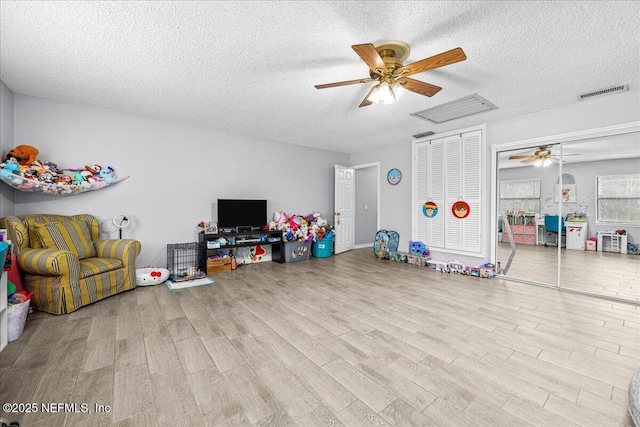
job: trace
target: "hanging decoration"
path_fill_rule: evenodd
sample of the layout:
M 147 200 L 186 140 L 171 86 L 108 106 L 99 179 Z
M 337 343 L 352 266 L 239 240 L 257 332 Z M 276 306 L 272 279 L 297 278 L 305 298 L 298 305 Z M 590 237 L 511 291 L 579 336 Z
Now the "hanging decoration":
M 436 203 L 429 199 L 423 206 L 423 214 L 428 218 L 432 218 L 436 216 L 438 212 L 438 207 Z
M 463 219 L 469 216 L 470 212 L 470 207 L 468 203 L 462 200 L 459 200 L 453 204 L 452 207 L 452 212 L 455 217 L 459 219 Z

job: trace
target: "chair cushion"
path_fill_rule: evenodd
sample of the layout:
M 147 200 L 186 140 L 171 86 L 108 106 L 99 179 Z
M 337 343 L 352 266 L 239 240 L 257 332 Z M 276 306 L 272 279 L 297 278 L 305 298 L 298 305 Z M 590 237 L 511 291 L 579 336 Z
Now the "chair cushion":
M 60 221 L 60 215 L 43 215 L 33 214 L 31 215 L 27 215 L 23 217 L 19 217 L 27 227 L 28 231 L 28 237 L 29 241 L 28 248 L 41 248 L 42 246 L 41 241 L 38 234 L 38 225 L 43 224 L 49 222 Z
M 43 248 L 48 249 L 57 249 L 70 251 L 76 255 L 80 260 L 92 257 L 96 255 L 95 248 L 91 239 L 90 231 L 84 222 L 74 219 L 69 219 L 60 221 L 48 222 L 36 225 L 40 242 Z
M 89 277 L 106 272 L 123 268 L 123 263 L 119 260 L 111 258 L 86 258 L 80 261 L 80 277 L 81 279 Z

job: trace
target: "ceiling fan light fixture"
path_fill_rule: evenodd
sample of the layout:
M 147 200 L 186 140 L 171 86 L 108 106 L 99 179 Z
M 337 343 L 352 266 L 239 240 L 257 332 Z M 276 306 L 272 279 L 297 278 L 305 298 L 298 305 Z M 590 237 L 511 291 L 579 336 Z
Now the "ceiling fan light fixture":
M 549 158 L 545 158 L 542 162 L 542 166 L 545 167 L 550 166 L 552 164 L 552 160 Z
M 394 103 L 400 98 L 405 91 L 401 84 L 394 82 L 392 82 L 390 86 L 389 82 L 383 81 L 374 88 L 371 94 L 368 98 L 369 101 L 382 105 L 386 105 Z
M 537 159 L 533 164 L 533 166 L 537 167 L 541 167 L 543 164 L 543 160 L 541 159 Z
M 393 104 L 396 100 L 394 94 L 389 84 L 385 81 L 386 82 L 382 82 L 376 86 L 371 94 L 368 99 L 370 101 L 382 105 Z
M 406 91 L 402 85 L 398 82 L 394 82 L 391 89 L 392 89 L 393 94 L 396 101 L 400 99 L 400 98 Z

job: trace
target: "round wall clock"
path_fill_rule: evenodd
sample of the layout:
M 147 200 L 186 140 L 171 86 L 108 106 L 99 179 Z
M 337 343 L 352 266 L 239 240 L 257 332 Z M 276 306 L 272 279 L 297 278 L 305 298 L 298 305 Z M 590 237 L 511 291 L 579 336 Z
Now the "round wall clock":
M 392 168 L 394 169 L 390 169 L 387 175 L 387 179 L 390 185 L 397 185 L 401 180 L 402 179 L 402 175 L 400 170 L 396 168 Z

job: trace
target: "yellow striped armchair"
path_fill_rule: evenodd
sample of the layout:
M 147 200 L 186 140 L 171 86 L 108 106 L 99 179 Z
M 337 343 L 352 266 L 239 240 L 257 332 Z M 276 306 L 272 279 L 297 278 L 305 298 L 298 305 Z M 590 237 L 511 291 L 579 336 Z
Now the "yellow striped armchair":
M 135 261 L 141 250 L 141 242 L 131 239 L 122 239 L 100 240 L 99 221 L 91 215 L 83 214 L 70 216 L 29 214 L 24 216 L 8 216 L 4 218 L 5 227 L 17 253 L 17 263 L 24 275 L 24 285 L 26 290 L 33 293 L 31 305 L 39 310 L 55 314 L 63 314 L 73 312 L 81 307 L 124 291 L 132 289 L 136 286 L 136 274 Z

